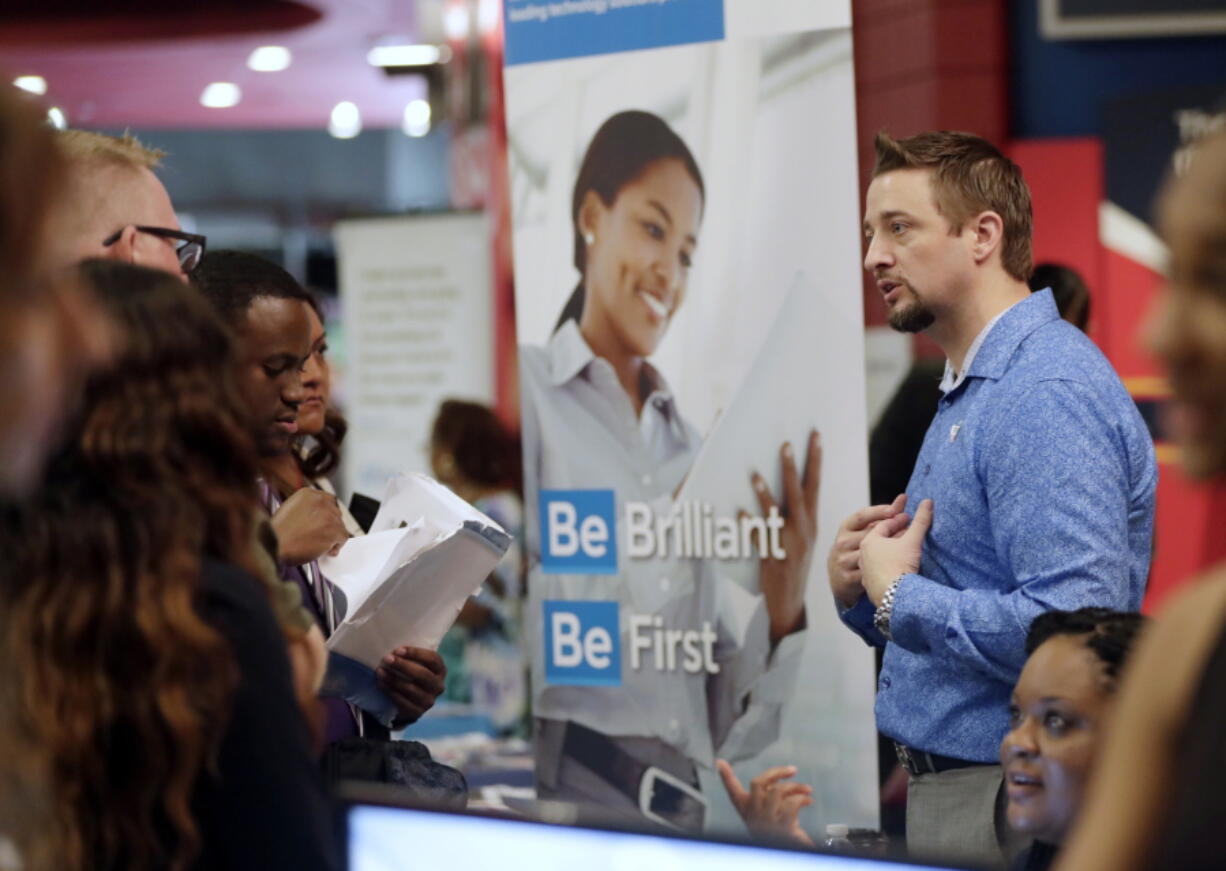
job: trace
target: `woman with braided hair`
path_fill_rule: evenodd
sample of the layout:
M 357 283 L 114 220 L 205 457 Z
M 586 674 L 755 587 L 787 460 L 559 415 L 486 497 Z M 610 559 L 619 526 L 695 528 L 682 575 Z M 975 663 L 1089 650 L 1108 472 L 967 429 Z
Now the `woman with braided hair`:
M 1013 691 L 1010 706 L 1010 730 L 999 746 L 1004 775 L 1005 818 L 1012 833 L 1035 841 L 1013 858 L 1012 871 L 1046 871 L 1082 807 L 1084 790 L 1102 740 L 1103 728 L 1110 716 L 1120 675 L 1146 620 L 1141 614 L 1085 607 L 1075 611 L 1048 611 L 1033 620 L 1025 642 L 1027 659 Z M 811 803 L 811 787 L 791 780 L 796 768 L 787 765 L 766 770 L 744 789 L 728 766 L 720 764 L 728 794 L 752 831 L 760 836 L 813 845 L 796 819 L 800 809 Z
M 1144 624 L 1144 616 L 1098 608 L 1085 608 L 1070 612 L 1055 611 L 1042 614 L 1032 622 L 1026 641 L 1027 660 L 1010 699 L 1010 730 L 1001 743 L 1000 754 L 1004 772 L 1007 822 L 1012 831 L 1036 840 L 1013 861 L 1014 871 L 1046 871 L 1067 835 L 1083 803 L 1085 788 L 1114 704 L 1115 694 L 1123 666 Z

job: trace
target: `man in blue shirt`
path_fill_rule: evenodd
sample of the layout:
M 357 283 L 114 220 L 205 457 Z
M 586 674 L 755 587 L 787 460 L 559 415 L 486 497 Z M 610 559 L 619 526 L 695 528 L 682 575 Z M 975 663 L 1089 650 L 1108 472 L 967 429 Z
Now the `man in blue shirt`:
M 1060 318 L 1050 292 L 1029 293 L 1031 210 L 1028 190 L 1018 168 L 988 142 L 968 134 L 936 132 L 899 140 L 878 134 L 876 163 L 865 206 L 866 268 L 875 278 L 895 330 L 929 333 L 948 356 L 938 410 L 926 436 L 905 497 L 852 514 L 840 528 L 828 562 L 830 582 L 845 623 L 871 644 L 886 647 L 876 706 L 878 728 L 895 742 L 911 777 L 908 796 L 907 841 L 912 853 L 991 865 L 1001 863 L 999 743 L 1007 729 L 1009 694 L 1024 661 L 1023 643 L 1030 622 L 1043 611 L 1091 605 L 1134 611 L 1141 603 L 1149 568 L 1157 471 L 1150 438 L 1135 406 L 1106 359 L 1080 331 Z

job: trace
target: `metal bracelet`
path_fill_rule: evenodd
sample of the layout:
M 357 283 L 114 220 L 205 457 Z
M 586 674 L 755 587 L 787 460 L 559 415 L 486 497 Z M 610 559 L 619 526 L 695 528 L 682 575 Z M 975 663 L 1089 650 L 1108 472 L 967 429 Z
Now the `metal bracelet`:
M 876 608 L 873 619 L 873 625 L 886 639 L 891 639 L 890 626 L 890 620 L 897 590 L 905 574 L 896 579 L 887 589 L 883 595 L 880 605 Z

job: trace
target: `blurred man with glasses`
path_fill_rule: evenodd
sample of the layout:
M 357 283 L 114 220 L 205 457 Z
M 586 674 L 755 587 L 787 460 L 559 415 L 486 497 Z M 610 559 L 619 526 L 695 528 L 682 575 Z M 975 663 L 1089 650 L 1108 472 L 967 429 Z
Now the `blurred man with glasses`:
M 87 131 L 70 130 L 60 133 L 56 139 L 68 165 L 68 194 L 53 225 L 53 245 L 57 246 L 57 260 L 66 266 L 91 257 L 112 258 L 164 270 L 185 280 L 204 254 L 205 237 L 182 231 L 166 189 L 154 173 L 164 152 L 146 147 L 129 134 L 118 137 Z

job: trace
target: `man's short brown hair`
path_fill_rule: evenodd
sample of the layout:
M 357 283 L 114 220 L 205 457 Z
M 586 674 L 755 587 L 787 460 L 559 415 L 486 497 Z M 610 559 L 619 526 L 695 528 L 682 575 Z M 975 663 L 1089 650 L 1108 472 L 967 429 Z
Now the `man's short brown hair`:
M 948 220 L 954 233 L 960 232 L 964 223 L 983 211 L 993 211 L 1001 217 L 1003 225 L 1001 256 L 1002 266 L 1010 276 L 1020 281 L 1028 281 L 1032 268 L 1031 240 L 1033 219 L 1030 194 L 1019 167 L 983 138 L 964 132 L 933 131 L 898 140 L 881 130 L 875 138 L 876 160 L 871 177 L 902 169 L 930 169 L 937 210 Z

